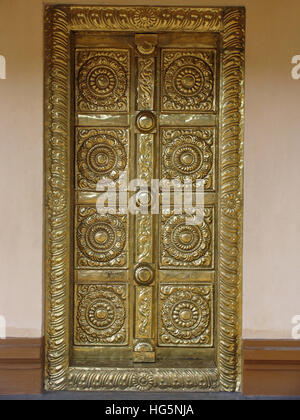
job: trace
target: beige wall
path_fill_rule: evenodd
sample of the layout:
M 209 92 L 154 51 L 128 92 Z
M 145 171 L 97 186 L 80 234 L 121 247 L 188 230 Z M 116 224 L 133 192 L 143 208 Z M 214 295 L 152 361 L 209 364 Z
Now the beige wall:
M 300 219 L 299 215 L 300 167 L 299 163 L 300 149 L 300 82 L 291 79 L 291 57 L 300 53 L 300 33 L 299 28 L 300 0 L 214 0 L 196 1 L 188 0 L 188 5 L 245 5 L 247 9 L 246 100 L 245 203 L 244 268 L 244 289 L 243 334 L 245 338 L 289 338 L 291 333 L 291 317 L 300 313 L 300 255 Z M 37 337 L 42 334 L 42 263 L 43 129 L 42 113 L 43 103 L 43 55 L 42 36 L 43 20 L 41 0 L 0 0 L 0 53 L 7 57 L 7 80 L 0 80 L 0 180 L 1 202 L 0 237 L 0 315 L 6 316 L 9 336 L 24 336 Z M 182 5 L 182 1 L 119 1 L 101 2 L 115 4 Z M 64 3 L 56 0 L 47 3 Z M 101 3 L 89 0 L 85 3 Z

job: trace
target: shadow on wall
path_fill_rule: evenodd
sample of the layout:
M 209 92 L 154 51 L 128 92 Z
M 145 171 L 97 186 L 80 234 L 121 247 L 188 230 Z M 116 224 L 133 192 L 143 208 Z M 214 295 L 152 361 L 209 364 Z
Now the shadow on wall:
M 0 79 L 6 79 L 6 60 L 4 56 L 0 55 Z

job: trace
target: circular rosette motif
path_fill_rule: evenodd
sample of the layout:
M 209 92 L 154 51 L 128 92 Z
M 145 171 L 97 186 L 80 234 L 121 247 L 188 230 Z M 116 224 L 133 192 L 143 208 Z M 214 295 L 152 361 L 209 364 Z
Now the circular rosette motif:
M 133 387 L 141 391 L 146 391 L 152 389 L 154 386 L 154 378 L 152 373 L 145 372 L 135 373 L 132 379 L 132 383 Z
M 83 142 L 78 152 L 78 168 L 82 176 L 89 181 L 95 184 L 102 178 L 105 177 L 115 180 L 119 178 L 121 172 L 125 170 L 127 165 L 127 156 L 125 148 L 121 142 L 116 138 L 107 134 L 100 134 L 96 135 L 93 135 Z
M 80 224 L 78 228 L 78 246 L 82 253 L 89 259 L 98 263 L 105 263 L 110 261 L 119 256 L 124 249 L 126 242 L 126 231 L 122 222 L 116 217 L 112 215 L 101 215 L 97 213 L 84 219 Z
M 233 217 L 237 215 L 240 211 L 241 207 L 241 200 L 239 196 L 237 194 L 233 193 L 228 193 L 222 197 L 222 209 L 227 216 Z
M 206 222 L 204 221 L 199 225 L 186 225 L 186 216 L 182 215 L 176 215 L 168 219 L 164 227 L 163 240 L 164 250 L 175 259 L 184 262 L 193 262 L 204 256 L 209 249 L 211 241 L 211 232 Z
M 211 110 L 212 106 L 212 101 L 211 97 L 213 92 L 213 74 L 211 68 L 206 62 L 199 58 L 191 55 L 176 58 L 168 67 L 165 74 L 165 91 L 169 98 L 168 103 L 173 104 L 172 108 L 179 110 Z
M 169 142 L 165 148 L 163 155 L 164 175 L 171 179 L 179 178 L 181 182 L 185 181 L 186 177 L 188 177 L 194 182 L 198 179 L 205 179 L 211 171 L 213 163 L 213 153 L 210 146 L 206 142 L 206 141 L 194 135 L 183 134 Z
M 94 342 L 104 342 L 118 334 L 124 325 L 124 320 L 126 316 L 125 311 L 124 304 L 120 296 L 114 292 L 112 288 L 95 286 L 84 296 L 79 304 L 78 313 L 78 322 L 80 327 L 90 338 Z
M 128 84 L 126 70 L 118 60 L 107 55 L 97 55 L 86 61 L 79 70 L 78 81 L 78 86 L 80 93 L 87 103 L 88 103 L 92 106 L 94 110 L 113 110 L 118 109 L 118 102 L 126 95 Z
M 133 21 L 136 26 L 140 28 L 150 28 L 154 26 L 154 25 L 158 23 L 158 20 L 156 14 L 153 9 L 147 8 L 138 8 L 135 12 L 134 14 Z
M 203 297 L 191 290 L 181 290 L 179 289 L 168 296 L 162 306 L 162 322 L 165 329 L 173 337 L 179 340 L 188 341 L 199 337 L 205 333 L 209 325 L 210 319 L 210 310 L 208 302 Z

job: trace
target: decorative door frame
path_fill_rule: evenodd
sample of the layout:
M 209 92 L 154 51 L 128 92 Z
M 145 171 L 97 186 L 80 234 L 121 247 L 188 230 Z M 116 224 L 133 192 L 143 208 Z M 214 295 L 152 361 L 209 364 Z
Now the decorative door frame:
M 89 391 L 93 390 L 170 391 L 236 391 L 240 389 L 241 377 L 241 331 L 243 184 L 244 80 L 244 55 L 245 9 L 233 7 L 219 8 L 149 7 L 75 6 L 47 6 L 45 10 L 45 133 L 44 137 L 45 159 L 45 288 L 46 302 L 45 325 L 46 344 L 45 355 L 45 388 L 52 391 L 67 390 Z M 219 34 L 222 42 L 221 57 L 219 177 L 218 222 L 219 277 L 217 283 L 219 297 L 217 315 L 218 323 L 217 356 L 217 367 L 193 369 L 181 368 L 94 368 L 72 367 L 69 356 L 70 338 L 69 313 L 70 309 L 71 227 L 71 118 L 70 112 L 71 94 L 71 32 L 80 30 L 139 32 L 189 32 L 193 31 Z

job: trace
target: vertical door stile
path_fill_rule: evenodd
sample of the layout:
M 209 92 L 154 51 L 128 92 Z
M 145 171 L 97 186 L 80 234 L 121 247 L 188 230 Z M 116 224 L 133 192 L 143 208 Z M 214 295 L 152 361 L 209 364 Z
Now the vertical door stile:
M 135 219 L 136 230 L 135 269 L 135 333 L 134 362 L 155 362 L 154 323 L 154 316 L 153 312 L 155 281 L 155 270 L 153 256 L 153 216 L 151 210 L 152 199 L 150 187 L 154 174 L 154 146 L 156 130 L 155 101 L 155 76 L 157 35 L 147 34 L 135 35 L 136 49 L 137 76 L 136 127 L 137 157 L 136 161 L 137 169 L 137 177 L 140 183 L 139 192 L 137 196 L 137 204 L 138 208 Z

